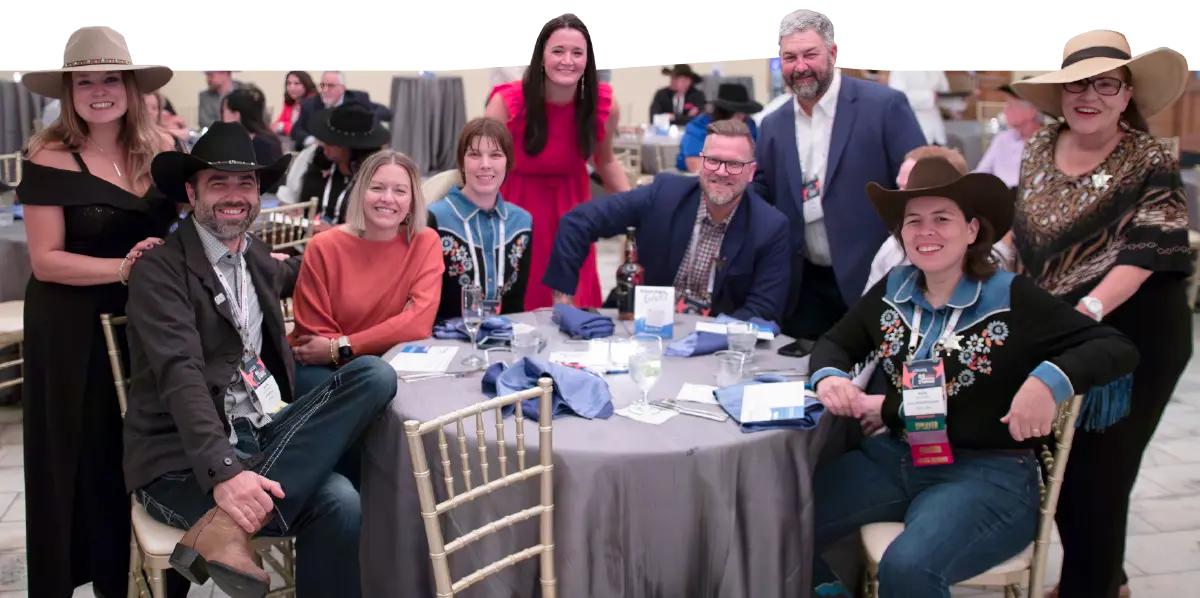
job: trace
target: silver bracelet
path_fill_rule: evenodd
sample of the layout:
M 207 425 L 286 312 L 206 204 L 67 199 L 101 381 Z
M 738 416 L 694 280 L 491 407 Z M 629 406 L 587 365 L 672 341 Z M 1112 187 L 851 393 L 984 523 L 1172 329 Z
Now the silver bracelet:
M 119 279 L 122 285 L 128 286 L 128 282 L 125 273 L 125 268 L 130 259 L 128 255 L 123 258 L 118 270 Z

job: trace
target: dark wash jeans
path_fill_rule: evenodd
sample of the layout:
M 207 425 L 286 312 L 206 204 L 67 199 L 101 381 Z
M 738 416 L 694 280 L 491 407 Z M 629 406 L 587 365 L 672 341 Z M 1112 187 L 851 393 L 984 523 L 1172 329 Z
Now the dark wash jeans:
M 296 574 L 297 598 L 361 597 L 359 569 L 359 542 L 361 522 L 360 496 L 347 477 L 335 471 L 347 452 L 355 450 L 370 425 L 395 396 L 398 380 L 393 368 L 377 357 L 366 356 L 357 358 L 329 377 L 322 385 L 280 410 L 268 425 L 256 431 L 243 419 L 235 420 L 239 456 L 262 456 L 253 471 L 280 484 L 286 497 L 275 501 L 275 515 L 258 534 L 269 537 L 295 536 L 296 540 Z M 188 470 L 164 475 L 138 491 L 136 497 L 155 520 L 186 530 L 216 505 L 211 494 L 203 493 L 192 472 Z
M 815 529 L 814 596 L 839 596 L 833 589 L 838 579 L 820 555 L 831 545 L 872 522 L 905 522 L 905 531 L 886 549 L 878 568 L 880 598 L 950 598 L 949 587 L 984 572 L 1023 551 L 1035 538 L 1040 501 L 1039 464 L 1032 453 L 953 449 L 955 463 L 941 466 L 913 467 L 909 444 L 887 432 L 866 439 L 859 448 L 818 469 L 814 477 Z

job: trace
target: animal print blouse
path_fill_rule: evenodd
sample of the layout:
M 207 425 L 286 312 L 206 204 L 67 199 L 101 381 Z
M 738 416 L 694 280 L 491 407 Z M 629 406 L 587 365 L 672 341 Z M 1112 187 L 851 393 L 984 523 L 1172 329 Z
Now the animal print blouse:
M 1159 139 L 1121 123 L 1125 136 L 1107 159 L 1092 171 L 1075 178 L 1060 172 L 1054 163 L 1054 148 L 1063 124 L 1054 124 L 1040 130 L 1027 143 L 1022 159 L 1016 211 L 1013 229 L 1019 257 L 1017 271 L 1033 277 L 1042 288 L 1073 303 L 1092 289 L 1116 265 L 1132 265 L 1156 272 L 1191 273 L 1188 233 L 1188 210 L 1178 160 Z

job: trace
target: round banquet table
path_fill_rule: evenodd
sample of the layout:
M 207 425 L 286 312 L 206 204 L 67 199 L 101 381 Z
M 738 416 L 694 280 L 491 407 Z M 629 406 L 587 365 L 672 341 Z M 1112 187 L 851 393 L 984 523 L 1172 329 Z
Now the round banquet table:
M 851 426 L 839 418 L 827 417 L 812 431 L 778 430 L 743 433 L 732 419 L 723 423 L 681 414 L 657 427 L 614 414 L 606 421 L 567 416 L 554 419 L 554 537 L 559 596 L 577 598 L 704 597 L 790 598 L 808 594 L 811 576 L 812 515 L 811 477 L 817 462 L 844 453 Z M 403 424 L 406 419 L 427 420 L 484 400 L 480 374 L 399 384 L 397 397 L 372 430 L 364 445 L 361 554 L 364 596 L 433 596 L 434 592 L 430 561 Z M 441 518 L 446 541 L 537 503 L 537 480 L 528 480 L 464 504 Z M 454 580 L 538 542 L 534 518 L 466 546 L 449 557 Z M 534 557 L 467 588 L 462 597 L 529 597 L 538 596 L 538 560 Z M 684 382 L 715 384 L 715 357 L 664 358 L 663 375 L 650 393 L 650 399 L 675 397 Z M 769 343 L 759 343 L 754 364 L 764 369 L 805 369 L 807 360 L 779 356 L 774 349 L 792 341 L 780 336 Z M 616 410 L 629 405 L 640 393 L 627 374 L 607 376 Z M 446 500 L 435 433 L 424 436 L 437 500 Z M 545 328 L 549 347 L 537 356 L 546 359 L 551 351 L 584 351 L 588 345 L 569 342 L 557 329 Z M 526 466 L 537 463 L 537 421 L 525 420 Z M 450 369 L 459 371 L 470 346 L 468 342 L 431 339 L 411 344 L 459 345 Z M 497 471 L 494 417 L 484 416 L 492 478 Z M 473 423 L 468 434 L 473 487 L 481 482 Z M 509 470 L 516 465 L 514 421 L 510 416 L 505 425 Z M 676 315 L 675 338 L 681 338 L 695 328 L 696 316 Z M 457 493 L 463 492 L 461 464 L 452 456 Z M 535 325 L 533 313 L 510 315 L 513 320 Z M 616 336 L 626 336 L 633 325 L 617 321 Z M 454 425 L 446 427 L 447 439 L 455 446 Z M 383 356 L 389 361 L 403 344 Z

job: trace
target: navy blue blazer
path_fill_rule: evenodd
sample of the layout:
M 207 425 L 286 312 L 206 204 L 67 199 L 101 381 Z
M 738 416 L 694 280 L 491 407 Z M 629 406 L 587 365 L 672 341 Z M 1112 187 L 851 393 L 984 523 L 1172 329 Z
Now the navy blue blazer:
M 644 269 L 644 285 L 672 287 L 688 248 L 702 198 L 698 177 L 661 172 L 651 184 L 625 192 L 594 199 L 576 206 L 561 218 L 551 256 L 542 283 L 570 295 L 576 288 L 580 270 L 591 244 L 598 240 L 623 234 L 628 226 L 636 227 L 640 263 Z M 719 253 L 724 265 L 716 270 L 711 315 L 725 314 L 741 320 L 755 316 L 780 323 L 787 298 L 790 279 L 787 219 L 748 188 L 732 218 Z
M 904 94 L 881 84 L 843 75 L 836 110 L 826 172 L 822 185 L 823 208 L 835 273 L 842 296 L 852 306 L 860 296 L 868 278 L 871 262 L 888 233 L 864 192 L 868 182 L 875 182 L 893 190 L 906 153 L 928 143 Z M 756 151 L 757 169 L 752 186 L 754 191 L 788 217 L 793 255 L 796 261 L 787 311 L 792 312 L 800 287 L 800 256 L 806 253 L 802 200 L 803 176 L 796 143 L 795 101 L 786 104 L 764 118 L 759 130 Z

